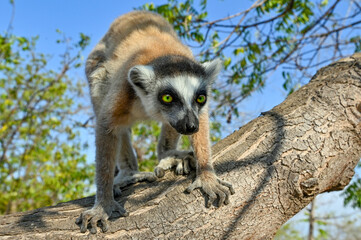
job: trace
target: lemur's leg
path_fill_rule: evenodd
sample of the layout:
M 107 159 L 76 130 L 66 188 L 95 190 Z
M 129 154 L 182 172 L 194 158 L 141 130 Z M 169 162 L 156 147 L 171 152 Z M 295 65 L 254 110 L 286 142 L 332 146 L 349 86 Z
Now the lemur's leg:
M 188 192 L 190 192 L 197 188 L 201 188 L 206 195 L 208 195 L 208 201 L 206 205 L 208 208 L 216 200 L 218 195 L 219 200 L 218 207 L 229 203 L 229 194 L 234 194 L 234 190 L 231 184 L 218 178 L 215 173 L 212 162 L 211 150 L 209 132 L 209 121 L 208 112 L 204 111 L 203 115 L 200 115 L 199 122 L 199 131 L 191 136 L 192 143 L 193 147 L 197 160 L 197 175 L 196 179 L 187 189 Z
M 176 150 L 181 135 L 172 127 L 168 124 L 164 123 L 162 126 L 160 140 L 159 139 L 157 150 L 159 163 L 155 169 L 155 173 L 157 177 L 164 177 L 164 171 L 173 167 L 176 166 L 176 174 L 180 175 L 189 173 L 191 167 L 195 168 L 196 163 L 192 151 L 180 151 Z
M 107 221 L 110 216 L 127 216 L 128 214 L 124 208 L 119 203 L 114 200 L 113 193 L 113 183 L 115 167 L 115 160 L 118 142 L 119 140 L 118 136 L 97 121 L 96 130 L 96 178 L 95 178 L 97 190 L 96 194 L 95 203 L 92 209 L 84 211 L 76 221 L 77 224 L 81 224 L 81 232 L 85 233 L 89 224 L 91 233 L 96 233 L 97 229 L 97 223 L 100 219 L 103 232 L 108 231 L 108 226 Z
M 152 172 L 139 172 L 137 160 L 132 147 L 131 140 L 131 128 L 125 128 L 119 132 L 119 143 L 117 155 L 116 160 L 117 167 L 119 171 L 117 175 L 114 180 L 113 190 L 115 195 L 119 195 L 121 192 L 120 188 L 124 187 L 131 184 L 141 181 L 155 181 L 157 176 Z

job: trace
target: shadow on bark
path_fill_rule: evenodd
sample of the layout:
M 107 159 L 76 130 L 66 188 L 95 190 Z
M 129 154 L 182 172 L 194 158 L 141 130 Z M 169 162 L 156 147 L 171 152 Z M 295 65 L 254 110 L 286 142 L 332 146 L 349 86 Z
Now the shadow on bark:
M 152 201 L 154 200 L 167 191 L 170 187 L 175 188 L 173 187 L 181 185 L 191 177 L 185 178 L 182 176 L 174 176 L 175 179 L 169 180 L 165 178 L 162 180 L 150 183 L 148 182 L 144 182 L 122 188 L 122 195 L 114 199 L 124 207 L 125 203 L 128 201 L 132 209 L 127 210 L 128 212 L 146 205 L 151 205 L 156 204 Z M 76 205 L 82 208 L 91 208 L 94 204 L 95 196 L 91 196 L 84 198 L 75 200 L 64 203 L 60 203 L 54 206 L 42 208 L 42 209 L 31 211 L 20 218 L 17 222 L 17 226 L 21 227 L 24 231 L 32 232 L 36 229 L 49 227 L 43 219 L 48 216 L 52 216 L 60 214 L 59 211 L 54 211 L 52 210 L 61 207 L 65 205 Z M 130 198 L 134 193 L 150 189 L 157 191 L 148 192 L 140 197 Z M 114 221 L 120 218 L 111 216 L 108 221 Z M 76 219 L 74 217 L 74 225 Z
M 274 121 L 276 126 L 276 130 L 275 137 L 273 143 L 274 149 L 268 153 L 264 155 L 258 156 L 253 157 L 249 159 L 243 159 L 240 161 L 234 161 L 235 166 L 231 171 L 250 165 L 259 164 L 263 164 L 266 170 L 260 184 L 254 189 L 252 194 L 246 202 L 245 200 L 245 206 L 238 211 L 237 216 L 231 222 L 233 223 L 228 226 L 228 230 L 224 233 L 221 239 L 228 239 L 250 207 L 252 206 L 253 202 L 262 191 L 274 174 L 275 168 L 272 164 L 276 161 L 281 149 L 282 141 L 284 134 L 284 129 L 285 121 L 283 117 L 279 114 L 274 112 L 266 112 L 262 114 L 265 116 L 270 116 Z M 226 169 L 219 165 L 223 165 L 221 163 L 217 166 L 219 170 L 220 169 Z M 230 164 L 229 163 L 222 163 L 224 164 Z M 221 173 L 220 171 L 216 173 Z

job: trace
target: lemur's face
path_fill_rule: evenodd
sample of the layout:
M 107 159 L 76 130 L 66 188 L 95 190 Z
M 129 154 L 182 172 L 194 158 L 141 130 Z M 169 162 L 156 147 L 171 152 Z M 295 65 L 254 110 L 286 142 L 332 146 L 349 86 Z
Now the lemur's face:
M 194 76 L 181 75 L 181 76 L 165 78 L 159 81 L 159 87 L 156 92 L 155 101 L 157 106 L 156 107 L 164 119 L 179 133 L 189 135 L 197 132 L 199 128 L 199 115 L 203 108 L 206 106 L 208 94 L 208 87 L 204 81 Z
M 128 79 L 139 96 L 146 111 L 151 117 L 162 122 L 170 124 L 178 133 L 188 135 L 196 133 L 199 129 L 199 116 L 207 106 L 208 99 L 212 83 L 216 78 L 221 67 L 220 61 L 216 60 L 203 64 L 185 62 L 178 61 L 174 63 L 170 63 L 172 59 L 160 59 L 161 63 L 143 66 L 139 65 L 129 70 Z

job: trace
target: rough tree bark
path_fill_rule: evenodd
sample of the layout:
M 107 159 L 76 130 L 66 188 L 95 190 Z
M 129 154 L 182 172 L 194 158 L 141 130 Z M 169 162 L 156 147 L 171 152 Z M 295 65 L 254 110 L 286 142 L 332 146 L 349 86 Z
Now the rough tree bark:
M 216 172 L 224 179 L 234 184 L 236 194 L 231 197 L 229 206 L 205 208 L 205 200 L 199 190 L 189 194 L 184 193 L 185 188 L 191 183 L 193 177 L 176 176 L 168 172 L 165 178 L 154 183 L 143 183 L 130 186 L 125 189 L 121 198 L 117 199 L 131 213 L 128 217 L 111 220 L 109 231 L 104 234 L 99 231 L 95 236 L 89 233 L 81 234 L 75 220 L 82 211 L 93 206 L 94 196 L 27 212 L 8 215 L 0 217 L 0 239 L 86 239 L 90 238 L 111 239 L 271 239 L 280 226 L 307 205 L 317 194 L 343 189 L 349 182 L 354 173 L 354 169 L 361 156 L 361 54 L 356 54 L 351 57 L 339 61 L 319 70 L 309 83 L 289 96 L 284 102 L 241 128 L 215 145 L 213 149 Z

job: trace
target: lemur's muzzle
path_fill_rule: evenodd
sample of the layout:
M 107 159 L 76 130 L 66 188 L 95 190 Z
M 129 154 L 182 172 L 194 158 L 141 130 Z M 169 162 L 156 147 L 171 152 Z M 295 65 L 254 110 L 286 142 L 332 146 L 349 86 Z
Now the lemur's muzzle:
M 190 135 L 195 133 L 198 132 L 199 128 L 199 122 L 198 118 L 193 114 L 194 113 L 188 112 L 185 117 L 177 122 L 174 126 L 172 125 L 176 130 L 178 132 L 181 134 L 186 135 Z

